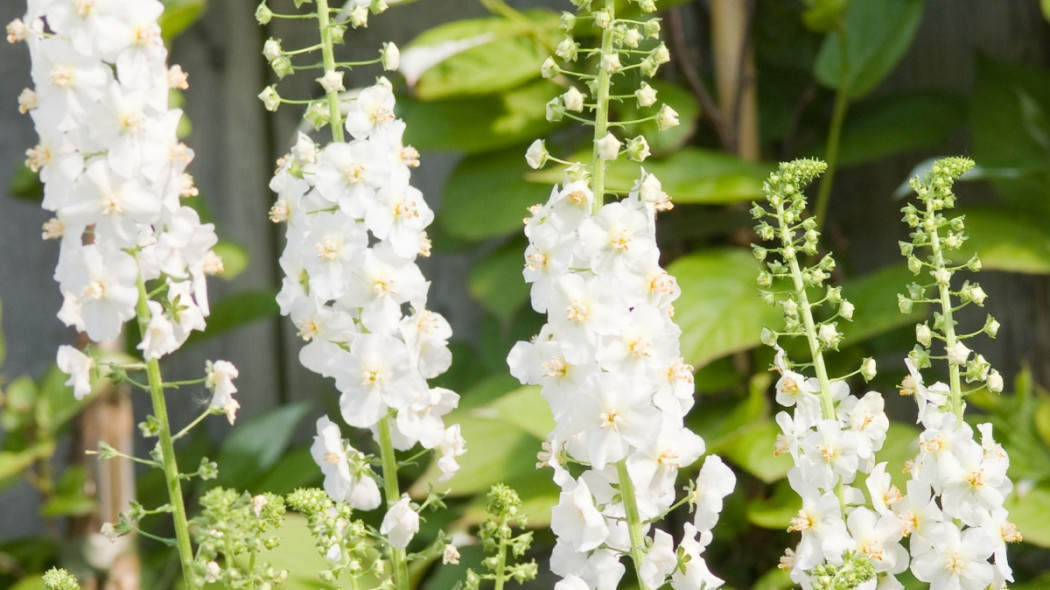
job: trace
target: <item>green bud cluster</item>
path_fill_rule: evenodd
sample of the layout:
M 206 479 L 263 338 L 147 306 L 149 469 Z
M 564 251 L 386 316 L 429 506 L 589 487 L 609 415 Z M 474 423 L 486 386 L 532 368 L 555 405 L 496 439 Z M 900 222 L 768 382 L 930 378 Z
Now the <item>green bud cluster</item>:
M 847 550 L 842 554 L 843 564 L 838 566 L 828 563 L 822 564 L 811 570 L 814 590 L 854 590 L 858 588 L 864 583 L 874 579 L 876 575 L 874 564 L 864 553 L 853 550 Z
M 820 235 L 814 218 L 806 216 L 805 187 L 825 171 L 827 164 L 810 158 L 784 163 L 763 184 L 762 190 L 766 198 L 766 204 L 753 203 L 750 213 L 756 221 L 755 234 L 768 245 L 753 245 L 753 254 L 765 266 L 756 279 L 764 302 L 781 307 L 786 323 L 782 331 L 763 328 L 761 341 L 770 346 L 777 346 L 780 337 L 804 337 L 808 340 L 814 363 L 824 350 L 837 350 L 842 340 L 838 320 L 852 321 L 855 306 L 842 296 L 842 289 L 827 283 L 836 265 L 832 256 L 827 254 L 807 266 L 802 263 L 802 257 L 815 257 L 818 253 Z M 866 358 L 858 371 L 867 381 L 875 375 L 874 361 Z M 818 320 L 822 309 L 829 310 Z
M 193 535 L 198 547 L 194 563 L 194 574 L 207 582 L 222 582 L 228 589 L 271 588 L 284 582 L 288 575 L 287 570 L 279 570 L 258 560 L 262 552 L 274 549 L 279 543 L 277 532 L 283 522 L 286 502 L 279 496 L 268 493 L 255 496 L 220 487 L 208 491 L 201 499 L 202 512 L 190 521 L 193 526 Z
M 961 417 L 962 401 L 961 377 L 968 383 L 981 383 L 997 394 L 1003 390 L 1003 378 L 980 354 L 974 354 L 963 342 L 981 333 L 995 338 L 1001 325 L 990 315 L 986 315 L 983 327 L 969 334 L 958 334 L 955 313 L 971 304 L 982 308 L 988 296 L 978 283 L 965 280 L 956 288 L 955 273 L 966 270 L 977 273 L 981 268 L 980 260 L 975 253 L 964 262 L 953 262 L 952 257 L 966 241 L 964 216 L 950 216 L 949 211 L 955 207 L 954 183 L 975 164 L 968 158 L 955 157 L 938 160 L 924 178 L 914 177 L 909 184 L 920 200 L 918 205 L 910 203 L 902 209 L 904 223 L 911 229 L 909 242 L 900 242 L 901 255 L 905 257 L 909 268 L 920 280 L 908 285 L 906 293 L 898 294 L 898 303 L 902 313 L 909 313 L 915 304 L 936 304 L 932 322 L 924 322 L 916 326 L 916 345 L 909 356 L 918 369 L 929 367 L 931 359 L 944 360 L 948 363 L 952 410 Z
M 535 578 L 539 569 L 534 559 L 521 563 L 507 563 L 508 551 L 514 559 L 520 558 L 528 551 L 534 536 L 530 530 L 514 536 L 513 529 L 527 527 L 526 515 L 521 511 L 522 504 L 517 492 L 500 482 L 492 487 L 487 496 L 487 518 L 479 527 L 478 536 L 485 551 L 490 554 L 481 563 L 488 572 L 480 574 L 469 569 L 464 583 L 457 584 L 456 590 L 477 590 L 483 580 L 494 580 L 497 589 L 502 588 L 505 581 L 514 579 L 519 585 Z
M 357 587 L 358 580 L 367 575 L 382 579 L 388 577 L 387 564 L 377 555 L 376 546 L 382 535 L 359 519 L 354 519 L 352 506 L 344 502 L 333 502 L 324 490 L 316 488 L 299 488 L 286 497 L 289 508 L 307 517 L 308 528 L 315 543 L 315 550 L 329 563 L 329 568 L 318 573 L 321 580 L 331 585 L 345 573 L 352 580 L 351 587 Z
M 43 575 L 42 580 L 45 590 L 80 590 L 80 587 L 75 577 L 68 572 L 67 570 L 53 567 Z
M 386 0 L 372 0 L 368 6 L 355 4 L 350 10 L 342 8 L 330 8 L 327 0 L 291 0 L 297 10 L 306 5 L 317 4 L 304 13 L 275 13 L 268 4 L 279 0 L 263 0 L 256 12 L 257 23 L 264 26 L 274 19 L 317 20 L 320 40 L 317 44 L 291 49 L 285 49 L 280 38 L 269 38 L 264 44 L 262 52 L 278 79 L 303 71 L 321 72 L 321 76 L 315 78 L 325 91 L 324 98 L 297 100 L 283 98 L 277 91 L 276 84 L 266 87 L 258 96 L 267 110 L 275 111 L 284 103 L 307 105 L 306 118 L 317 130 L 328 124 L 338 127 L 338 110 L 332 110 L 331 97 L 345 90 L 342 83 L 342 68 L 349 69 L 360 65 L 381 64 L 385 70 L 397 70 L 399 63 L 399 50 L 393 43 L 384 43 L 378 57 L 362 61 L 336 61 L 332 46 L 343 43 L 348 26 L 354 28 L 366 27 L 369 14 L 379 14 L 388 8 Z M 322 58 L 320 62 L 310 56 L 319 52 Z

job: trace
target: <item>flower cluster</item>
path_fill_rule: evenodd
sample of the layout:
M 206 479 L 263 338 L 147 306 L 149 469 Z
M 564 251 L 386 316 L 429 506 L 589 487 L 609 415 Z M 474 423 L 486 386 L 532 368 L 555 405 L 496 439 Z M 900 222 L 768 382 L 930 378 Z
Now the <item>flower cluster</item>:
M 28 14 L 7 26 L 9 40 L 24 40 L 29 45 L 35 89 L 24 89 L 19 99 L 20 109 L 31 114 L 41 142 L 28 151 L 27 166 L 39 173 L 45 187 L 43 206 L 56 214 L 43 228 L 44 238 L 61 240 L 61 251 L 54 275 L 65 300 L 58 317 L 96 341 L 116 339 L 126 321 L 137 316 L 142 326 L 141 351 L 148 362 L 177 350 L 193 330 L 203 330 L 209 310 L 205 275 L 222 271 L 222 262 L 212 250 L 217 240 L 212 224 L 203 224 L 195 210 L 180 201 L 198 193 L 185 169 L 194 155 L 175 135 L 182 111 L 168 108 L 169 90 L 186 88 L 186 76 L 178 66 L 165 67 L 166 53 L 157 21 L 164 8 L 160 1 L 40 0 L 29 2 Z M 72 376 L 70 382 L 79 398 L 90 391 L 89 376 L 94 361 L 71 347 L 60 348 L 59 365 Z M 231 419 L 236 408 L 228 390 L 216 407 L 227 407 Z
M 976 255 L 965 264 L 953 266 L 947 256 L 962 245 L 965 238 L 962 216 L 948 219 L 943 212 L 954 207 L 953 182 L 974 164 L 965 158 L 949 158 L 936 162 L 927 177 L 910 181 L 922 204 L 921 209 L 909 203 L 903 210 L 905 223 L 912 229 L 911 242 L 901 242 L 902 251 L 915 275 L 928 271 L 930 283 L 909 285 L 908 295 L 899 295 L 902 311 L 916 302 L 938 304 L 932 327 L 927 322 L 915 326 L 918 343 L 906 362 L 910 373 L 902 385 L 902 393 L 913 395 L 918 405 L 918 420 L 925 429 L 920 436 L 920 451 L 909 467 L 911 478 L 907 486 L 907 507 L 899 511 L 911 540 L 912 569 L 917 578 L 931 584 L 931 589 L 1001 587 L 1013 579 L 1006 553 L 1006 543 L 1022 540 L 1014 524 L 1008 521 L 1003 502 L 1013 486 L 1007 475 L 1009 457 L 993 437 L 991 423 L 977 425 L 981 441 L 976 441 L 972 427 L 962 420 L 965 407 L 962 382 L 982 384 L 996 394 L 1003 389 L 1002 378 L 980 354 L 973 354 L 963 341 L 982 332 L 994 337 L 999 325 L 989 314 L 982 328 L 973 334 L 957 334 L 954 313 L 970 303 L 982 306 L 987 296 L 978 284 L 967 281 L 957 290 L 951 289 L 953 275 L 964 267 L 977 271 L 981 264 Z M 930 359 L 946 361 L 950 382 L 925 386 L 918 370 L 931 366 Z M 935 354 L 932 344 L 935 340 L 943 344 L 943 354 Z M 953 297 L 962 303 L 953 307 Z
M 816 254 L 819 234 L 812 218 L 802 218 L 806 203 L 802 189 L 825 169 L 822 161 L 800 160 L 784 164 L 764 183 L 763 190 L 771 210 L 757 204 L 752 209 L 759 237 L 779 244 L 772 248 L 754 246 L 755 255 L 766 264 L 758 279 L 765 301 L 782 307 L 787 322 L 782 332 L 764 329 L 761 340 L 777 349 L 773 368 L 781 374 L 776 385 L 776 401 L 793 412 L 781 411 L 775 418 L 783 433 L 776 438 L 775 453 L 789 453 L 794 463 L 788 474 L 789 484 L 802 498 L 802 507 L 788 529 L 802 533 L 796 549 L 789 549 L 781 565 L 790 571 L 792 580 L 807 589 L 818 587 L 840 574 L 867 572 L 885 587 L 900 587 L 894 576 L 908 568 L 908 554 L 900 542 L 905 534 L 895 514 L 886 507 L 892 496 L 885 463 L 876 464 L 875 453 L 883 446 L 889 425 L 881 393 L 872 390 L 859 398 L 851 395 L 844 378 L 830 379 L 822 353 L 837 349 L 842 338 L 835 319 L 851 320 L 854 306 L 842 297 L 841 289 L 826 284 L 835 262 L 829 254 L 805 269 L 798 258 Z M 809 365 L 793 365 L 778 344 L 780 336 L 805 338 L 813 360 Z M 875 361 L 866 358 L 857 373 L 870 380 L 875 374 Z M 854 483 L 863 472 L 874 509 L 869 507 L 863 493 Z M 835 312 L 821 321 L 814 314 L 827 306 Z M 810 366 L 817 376 L 807 378 L 794 369 Z M 811 302 L 810 293 L 821 289 L 823 298 Z
M 659 20 L 634 21 L 616 18 L 613 3 L 607 1 L 602 9 L 579 2 L 585 16 L 563 15 L 563 25 L 570 32 L 577 21 L 590 21 L 601 31 L 601 49 L 583 49 L 569 36 L 558 46 L 557 55 L 567 62 L 593 56 L 597 74 L 577 73 L 550 60 L 543 67 L 548 78 L 559 74 L 587 81 L 586 93 L 573 86 L 547 106 L 551 120 L 586 112 L 594 116 L 593 160 L 589 167 L 552 158 L 542 141 L 535 142 L 525 157 L 534 168 L 553 160 L 569 165 L 562 186 L 555 186 L 547 203 L 534 206 L 524 225 L 529 242 L 524 277 L 531 286 L 531 306 L 549 320 L 532 342 L 518 342 L 507 359 L 513 375 L 523 383 L 540 385 L 557 423 L 541 455 L 541 464 L 551 466 L 562 492 L 551 518 L 557 540 L 551 561 L 552 572 L 564 576 L 557 589 L 615 588 L 624 572 L 621 556 L 630 554 L 641 588 L 659 588 L 669 581 L 675 589 L 718 587 L 722 582 L 709 571 L 701 554 L 709 543 L 724 498 L 736 483 L 732 471 L 715 456 L 708 457 L 686 501 L 697 506 L 694 520 L 686 524 L 677 550 L 668 532 L 655 529 L 647 540 L 651 522 L 659 520 L 676 504 L 675 484 L 679 469 L 697 461 L 705 452 L 704 440 L 684 426 L 684 417 L 693 404 L 693 375 L 679 351 L 680 330 L 673 320 L 673 303 L 680 293 L 676 280 L 660 266 L 655 234 L 656 211 L 670 209 L 670 200 L 656 177 L 644 171 L 626 198 L 606 203 L 605 168 L 624 153 L 638 162 L 648 157 L 648 146 L 641 135 L 623 144 L 610 130 L 609 109 L 612 78 L 636 67 L 649 77 L 668 59 L 663 44 L 647 51 L 636 49 L 645 37 L 659 37 Z M 643 83 L 636 100 L 646 108 L 656 103 L 653 88 Z M 671 123 L 677 116 L 666 106 L 650 119 Z M 624 65 L 619 59 L 644 55 L 640 63 Z M 656 7 L 642 2 L 644 12 Z

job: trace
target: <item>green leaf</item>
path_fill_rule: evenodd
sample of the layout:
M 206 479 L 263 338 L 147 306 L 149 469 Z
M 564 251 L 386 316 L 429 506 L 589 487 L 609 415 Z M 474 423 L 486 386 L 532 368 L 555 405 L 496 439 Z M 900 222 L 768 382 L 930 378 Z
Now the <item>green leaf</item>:
M 452 172 L 446 184 L 439 222 L 446 231 L 454 236 L 476 241 L 507 234 L 522 232 L 522 221 L 528 214 L 528 207 L 546 200 L 552 188 L 529 183 L 524 177 L 527 166 L 524 159 L 525 147 L 520 147 L 488 154 L 465 157 Z
M 23 163 L 15 171 L 9 184 L 8 191 L 13 196 L 37 202 L 42 201 L 44 194 L 44 188 L 38 173 L 34 172 Z
M 465 48 L 434 64 L 422 72 L 414 86 L 414 94 L 423 101 L 498 93 L 539 77 L 541 65 L 550 53 L 544 44 L 557 44 L 559 15 L 547 10 L 533 10 L 522 14 L 529 22 L 519 22 L 497 17 L 456 21 L 435 27 L 423 33 L 402 50 L 402 66 L 411 65 L 414 60 L 425 60 L 448 51 L 455 51 L 457 45 Z
M 462 496 L 483 493 L 492 485 L 502 481 L 516 488 L 517 482 L 536 477 L 536 456 L 542 441 L 553 427 L 553 421 L 546 403 L 539 395 L 536 387 L 520 387 L 484 405 L 456 409 L 445 418 L 448 423 L 458 423 L 468 451 L 457 459 L 462 467 L 446 482 L 438 482 L 440 471 L 434 462 L 409 491 L 414 496 L 425 495 L 430 484 L 446 489 L 450 488 L 452 496 Z
M 829 33 L 825 39 L 815 65 L 815 73 L 819 81 L 827 87 L 842 90 L 849 99 L 857 99 L 875 88 L 892 70 L 910 45 L 922 17 L 923 0 L 884 0 L 880 2 L 858 1 L 849 2 L 842 30 Z
M 486 152 L 507 147 L 547 135 L 555 127 L 545 119 L 545 104 L 562 91 L 559 87 L 545 80 L 538 80 L 496 95 L 473 98 L 462 98 L 424 102 L 407 97 L 398 97 L 398 103 L 402 117 L 406 124 L 405 141 L 422 150 L 457 151 L 472 153 Z
M 243 291 L 226 297 L 211 305 L 211 313 L 208 318 L 206 331 L 202 332 L 193 332 L 187 340 L 187 345 L 192 345 L 250 323 L 259 319 L 275 317 L 279 314 L 279 309 L 275 299 L 276 293 L 270 290 Z
M 781 428 L 774 422 L 768 418 L 742 428 L 730 444 L 723 446 L 720 450 L 730 461 L 765 483 L 772 483 L 785 477 L 793 464 L 789 454 L 774 455 L 773 446 Z
M 23 375 L 10 382 L 3 391 L 3 411 L 0 415 L 0 425 L 4 430 L 9 432 L 19 430 L 32 416 L 38 394 L 37 386 L 30 377 Z M 4 448 L 11 448 L 7 438 L 4 438 Z
M 1050 73 L 1040 67 L 996 61 L 985 57 L 979 57 L 977 63 L 970 122 L 974 158 L 982 168 L 994 170 L 996 177 L 991 180 L 998 193 L 1009 203 L 1018 207 L 1037 210 L 1043 215 L 1050 213 L 1050 152 L 1046 140 L 1050 131 L 1045 105 L 1050 105 Z
M 1040 0 L 1041 9 L 1045 19 L 1050 21 L 1050 0 Z
M 512 240 L 502 247 L 488 254 L 476 263 L 471 270 L 468 279 L 468 287 L 471 295 L 480 302 L 484 308 L 504 322 L 510 322 L 516 313 L 529 299 L 529 286 L 523 281 L 522 272 L 524 247 L 521 240 Z
M 285 516 L 276 536 L 281 543 L 275 548 L 261 552 L 258 559 L 263 563 L 268 563 L 276 570 L 285 570 L 289 572 L 288 578 L 280 587 L 284 590 L 304 590 L 333 589 L 338 587 L 321 581 L 318 573 L 333 567 L 319 554 L 305 516 L 289 511 Z M 374 588 L 377 582 L 363 575 L 361 582 L 365 588 Z
M 249 258 L 246 250 L 241 246 L 221 239 L 212 249 L 222 259 L 223 265 L 223 272 L 217 276 L 224 280 L 231 281 L 241 274 L 248 266 Z
M 924 148 L 944 145 L 954 131 L 960 127 L 965 118 L 966 102 L 963 97 L 953 92 L 928 90 L 886 97 L 859 104 L 852 108 L 844 124 L 839 149 L 839 166 L 848 166 L 879 159 L 899 153 Z
M 967 239 L 959 253 L 951 257 L 959 262 L 966 262 L 974 252 L 979 256 L 984 269 L 1031 274 L 1050 274 L 1050 231 L 1045 222 L 1023 212 L 1007 208 L 971 209 L 959 211 L 964 214 Z
M 1044 548 L 1050 548 L 1050 489 L 1043 484 L 1028 491 L 1022 496 L 1016 493 L 1009 495 L 1004 505 L 1009 512 L 1010 520 L 1016 524 L 1025 542 Z
M 887 433 L 886 439 L 882 447 L 876 454 L 876 462 L 887 461 L 887 467 L 886 472 L 890 475 L 892 483 L 900 489 L 905 490 L 909 476 L 903 472 L 904 465 L 915 458 L 919 450 L 918 443 L 920 432 L 914 425 L 891 421 Z
M 908 315 L 900 313 L 897 301 L 897 293 L 906 293 L 906 285 L 917 280 L 904 263 L 889 266 L 864 276 L 846 281 L 842 287 L 842 296 L 855 305 L 856 310 L 853 321 L 837 320 L 838 328 L 843 335 L 846 345 L 855 345 L 867 339 L 893 330 L 901 326 L 917 323 L 926 315 L 926 308 L 917 304 Z
M 206 0 L 163 0 L 164 11 L 159 20 L 163 38 L 167 44 L 199 19 L 205 8 Z
M 46 458 L 53 454 L 55 449 L 55 440 L 48 440 L 36 444 L 25 449 L 16 452 L 10 451 L 0 451 L 0 480 L 19 474 L 39 459 Z
M 247 489 L 278 461 L 288 446 L 294 431 L 309 409 L 309 403 L 297 403 L 292 405 L 277 408 L 260 416 L 237 425 L 223 444 L 216 460 L 221 467 L 217 481 L 217 485 Z
M 293 449 L 282 455 L 278 461 L 255 485 L 253 491 L 267 491 L 278 494 L 287 494 L 298 488 L 320 485 L 321 481 L 321 472 L 312 457 L 309 446 Z
M 761 302 L 755 282 L 760 266 L 749 252 L 738 249 L 717 249 L 698 252 L 678 259 L 668 267 L 668 271 L 677 278 L 683 294 L 675 303 L 675 320 L 682 329 L 681 350 L 685 360 L 698 368 L 717 358 L 759 345 L 762 326 L 778 322 L 780 315 L 778 310 Z
M 755 525 L 763 528 L 783 531 L 787 529 L 791 519 L 797 515 L 802 506 L 801 498 L 790 486 L 786 480 L 781 480 L 775 485 L 773 495 L 768 498 L 750 501 L 747 506 L 747 520 Z

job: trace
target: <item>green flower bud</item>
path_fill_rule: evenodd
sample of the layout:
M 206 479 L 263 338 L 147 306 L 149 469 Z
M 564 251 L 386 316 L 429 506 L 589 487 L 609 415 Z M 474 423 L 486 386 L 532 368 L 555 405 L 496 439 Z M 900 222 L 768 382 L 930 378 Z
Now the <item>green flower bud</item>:
M 646 36 L 653 39 L 657 39 L 660 37 L 661 27 L 659 19 L 653 19 L 645 22 L 644 28 Z
M 326 104 L 322 101 L 316 101 L 309 104 L 303 118 L 313 125 L 314 129 L 319 130 L 331 122 L 331 113 Z
M 551 79 L 560 73 L 560 69 L 552 57 L 548 57 L 541 66 L 541 76 L 545 79 Z
M 278 108 L 281 102 L 281 98 L 277 92 L 274 85 L 269 85 L 257 97 L 263 102 L 264 106 L 268 111 L 275 112 Z
M 852 320 L 853 315 L 855 310 L 855 306 L 851 302 L 843 300 L 839 308 L 839 316 L 847 320 Z
M 575 14 L 567 11 L 563 11 L 560 16 L 560 27 L 566 30 L 571 32 L 574 28 L 576 23 L 576 18 Z
M 762 261 L 767 257 L 768 251 L 764 248 L 756 245 L 752 245 L 753 254 L 757 260 Z
M 912 310 L 914 302 L 909 298 L 902 294 L 898 294 L 898 306 L 900 313 L 905 314 L 910 314 Z
M 917 324 L 915 330 L 917 342 L 925 347 L 929 347 L 932 341 L 932 332 L 927 324 L 923 323 L 924 324 Z
M 986 316 L 986 321 L 983 327 L 983 331 L 992 338 L 996 337 L 1000 327 L 1000 323 L 996 320 L 990 315 Z
M 767 288 L 771 286 L 772 282 L 772 277 L 769 273 L 765 271 L 761 271 L 758 276 L 757 283 L 759 287 Z
M 260 3 L 255 12 L 255 17 L 259 25 L 266 25 L 272 20 L 273 14 L 266 4 L 265 0 Z
M 293 73 L 294 69 L 290 58 L 285 55 L 280 55 L 269 62 L 271 67 L 280 80 L 284 78 L 284 77 Z
M 650 154 L 650 148 L 644 136 L 639 135 L 628 141 L 626 151 L 629 157 L 634 161 L 641 162 L 645 160 Z
M 870 382 L 877 374 L 877 369 L 876 362 L 873 358 L 870 357 L 863 359 L 860 370 L 862 376 L 866 382 Z
M 921 271 L 922 267 L 922 262 L 917 257 L 913 256 L 909 256 L 907 260 L 907 264 L 908 268 L 913 274 L 917 274 Z
M 574 42 L 574 39 L 570 36 L 566 36 L 558 45 L 555 51 L 556 55 L 566 61 L 576 61 L 580 45 Z
M 765 327 L 763 327 L 760 334 L 760 341 L 764 344 L 771 347 L 775 346 L 777 342 L 777 334 L 771 330 Z
M 546 105 L 546 119 L 551 122 L 557 122 L 562 120 L 566 111 L 561 95 L 550 100 Z
M 1002 392 L 1004 388 L 1004 382 L 1002 376 L 998 371 L 993 369 L 989 373 L 987 377 L 986 384 L 990 391 L 997 394 Z

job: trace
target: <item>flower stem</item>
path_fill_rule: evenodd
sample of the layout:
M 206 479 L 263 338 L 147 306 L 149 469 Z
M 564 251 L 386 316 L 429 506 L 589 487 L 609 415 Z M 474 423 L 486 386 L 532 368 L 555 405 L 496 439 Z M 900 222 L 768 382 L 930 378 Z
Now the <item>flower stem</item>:
M 162 466 L 172 507 L 172 517 L 175 530 L 177 547 L 186 588 L 197 588 L 192 566 L 194 557 L 191 543 L 185 506 L 164 395 L 164 385 L 157 359 L 151 359 L 146 362 L 149 388 L 154 415 L 159 425 L 158 442 L 160 449 Z M 137 284 L 139 295 L 137 306 L 137 319 L 141 333 L 145 333 L 151 318 L 151 313 L 147 304 L 148 300 L 144 282 L 140 275 Z
M 334 56 L 333 44 L 330 37 L 330 22 L 328 0 L 317 0 L 317 12 L 323 63 L 325 72 L 333 71 L 337 68 Z M 334 142 L 340 142 L 344 140 L 338 92 L 330 91 L 326 96 L 329 109 L 331 132 Z
M 497 555 L 498 562 L 495 571 L 494 590 L 503 590 L 506 574 L 506 570 L 507 538 L 501 532 L 508 529 L 508 517 L 505 513 L 501 518 L 499 530 L 500 531 Z
M 956 334 L 951 301 L 950 283 L 944 283 L 938 282 L 938 291 L 942 314 L 942 319 L 946 350 L 952 351 L 959 339 Z M 961 386 L 960 365 L 949 362 L 949 385 L 950 391 L 949 400 L 952 411 L 961 424 L 963 417 L 963 407 Z M 947 266 L 937 230 L 933 229 L 929 232 L 931 249 L 934 257 L 933 264 L 934 269 L 943 269 Z M 929 202 L 927 202 L 927 218 L 933 218 L 936 214 Z
M 595 143 L 592 147 L 591 188 L 594 198 L 593 211 L 596 215 L 604 203 L 606 162 L 600 157 L 597 145 L 598 140 L 602 139 L 608 132 L 609 103 L 611 76 L 599 62 L 599 66 L 596 84 L 594 133 L 593 138 Z M 604 29 L 602 34 L 601 57 L 614 53 L 613 44 L 613 27 L 610 25 Z M 610 21 L 615 21 L 615 0 L 604 0 L 605 9 L 610 16 Z
M 383 474 L 384 492 L 388 509 L 400 500 L 400 493 L 398 481 L 398 468 L 391 437 L 391 430 L 389 422 L 392 416 L 386 415 L 379 422 L 379 438 L 381 458 L 383 467 Z M 391 558 L 395 589 L 400 590 L 408 590 L 409 586 L 407 564 L 405 549 L 391 547 Z
M 626 466 L 626 458 L 616 463 L 620 492 L 624 506 L 627 520 L 629 537 L 631 546 L 630 551 L 635 573 L 637 577 L 640 590 L 650 590 L 644 582 L 641 574 L 641 567 L 643 559 L 644 538 L 642 532 L 642 525 L 638 511 L 634 487 Z

